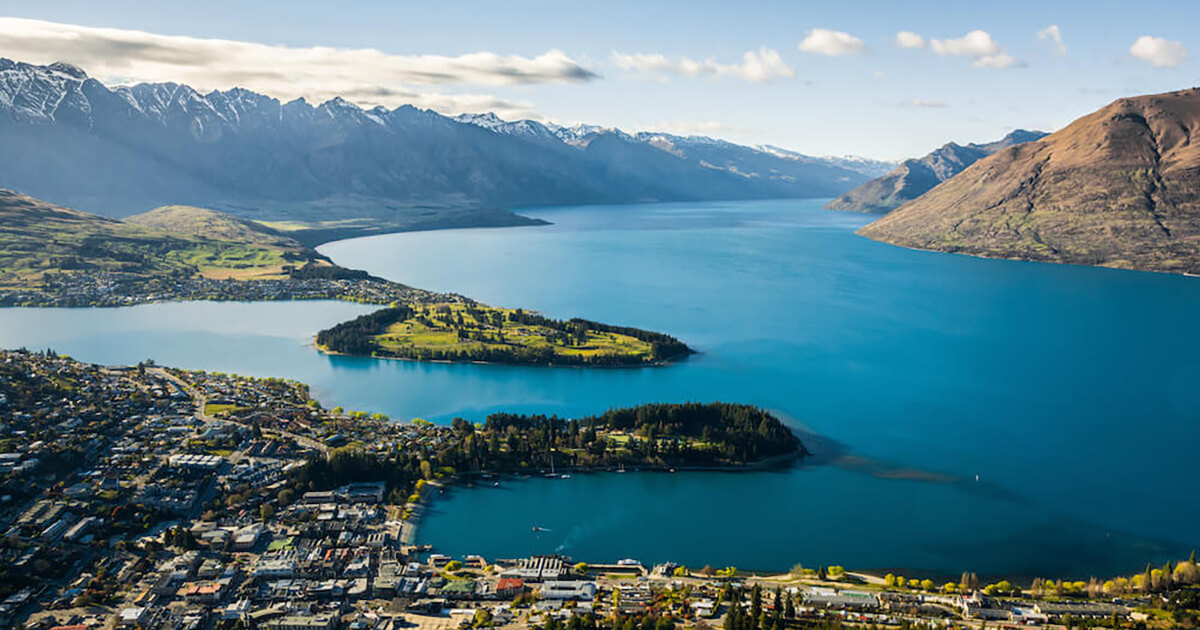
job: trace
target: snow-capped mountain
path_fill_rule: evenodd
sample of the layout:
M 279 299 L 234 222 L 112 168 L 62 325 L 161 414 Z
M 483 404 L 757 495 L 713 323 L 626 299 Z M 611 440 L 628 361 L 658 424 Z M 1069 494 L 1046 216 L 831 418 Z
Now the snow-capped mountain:
M 501 119 L 492 112 L 481 114 L 466 113 L 453 117 L 456 122 L 473 125 L 496 133 L 549 142 L 556 142 L 558 138 L 552 129 L 541 123 L 527 119 L 514 121 L 506 121 Z
M 869 177 L 876 177 L 887 173 L 899 164 L 895 161 L 887 161 L 853 155 L 835 156 L 810 156 L 786 149 L 770 145 L 757 145 L 757 149 L 783 159 L 788 159 L 797 161 L 822 163 L 861 173 Z
M 615 127 L 605 127 L 583 123 L 570 126 L 552 126 L 553 133 L 564 143 L 578 147 L 586 147 L 590 140 L 602 135 L 611 135 L 626 140 L 630 139 L 630 135 Z
M 315 106 L 301 99 L 286 103 L 242 88 L 202 93 L 184 84 L 164 83 L 109 87 L 67 63 L 41 66 L 0 59 L 0 134 L 7 150 L 0 152 L 0 185 L 65 205 L 122 216 L 167 203 L 206 205 L 253 216 L 299 207 L 319 210 L 323 219 L 343 218 L 353 205 L 400 209 L 427 208 L 434 214 L 446 208 L 506 208 L 522 206 L 650 201 L 833 196 L 868 179 L 857 171 L 822 162 L 785 159 L 757 149 L 706 138 L 625 132 L 592 126 L 558 127 L 527 120 L 503 121 L 491 113 L 450 117 L 410 106 L 364 109 L 339 97 Z
M 817 158 L 831 165 L 858 172 L 870 177 L 878 176 L 886 173 L 894 168 L 899 162 L 881 160 L 853 155 L 845 155 L 841 156 L 825 156 Z
M 852 155 L 816 157 L 769 145 L 746 146 L 711 137 L 698 135 L 683 136 L 659 132 L 638 132 L 630 133 L 617 128 L 583 124 L 568 126 L 545 124 L 529 120 L 505 121 L 492 112 L 482 114 L 463 114 L 455 117 L 455 121 L 474 125 L 500 133 L 545 139 L 549 133 L 568 145 L 582 148 L 599 135 L 612 134 L 627 140 L 647 144 L 683 158 L 686 149 L 702 147 L 706 150 L 726 150 L 745 155 L 757 153 L 787 161 L 830 166 L 856 172 L 869 177 L 875 177 L 886 173 L 896 166 L 898 162 L 884 161 Z

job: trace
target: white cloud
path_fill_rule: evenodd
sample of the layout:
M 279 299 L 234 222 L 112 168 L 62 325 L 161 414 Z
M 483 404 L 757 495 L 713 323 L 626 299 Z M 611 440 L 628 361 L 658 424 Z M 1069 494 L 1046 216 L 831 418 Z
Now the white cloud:
M 88 27 L 29 19 L 0 18 L 0 50 L 7 56 L 34 63 L 65 61 L 78 65 L 94 77 L 109 83 L 180 81 L 201 90 L 241 87 L 265 93 L 284 100 L 303 97 L 321 102 L 338 95 L 361 104 L 394 106 L 409 103 L 452 113 L 486 108 L 515 113 L 526 112 L 529 104 L 508 102 L 486 94 L 425 93 L 414 91 L 411 86 L 496 86 L 522 84 L 585 82 L 599 76 L 559 50 L 550 50 L 536 57 L 506 56 L 486 51 L 453 56 L 431 55 L 394 55 L 377 50 L 316 47 L 301 48 L 240 41 L 163 35 L 133 30 Z
M 961 38 L 947 39 L 931 39 L 930 44 L 933 51 L 940 55 L 945 55 L 979 57 L 996 54 L 1000 51 L 1000 47 L 985 30 L 973 30 Z
M 1001 47 L 986 31 L 974 30 L 959 38 L 945 39 L 930 38 L 929 43 L 931 48 L 936 54 L 946 56 L 961 56 L 973 58 L 972 65 L 976 67 L 995 68 L 1006 68 L 1021 64 Z
M 916 33 L 907 31 L 901 31 L 896 34 L 895 41 L 896 45 L 902 48 L 911 48 L 909 49 L 924 48 L 926 45 L 926 41 L 922 36 Z
M 617 66 L 624 70 L 649 74 L 720 78 L 729 77 L 752 82 L 765 83 L 778 79 L 795 77 L 795 71 L 783 61 L 779 53 L 773 49 L 762 47 L 755 51 L 748 51 L 743 54 L 741 63 L 719 63 L 711 59 L 699 61 L 684 57 L 668 57 L 662 54 L 634 53 L 630 54 L 613 52 L 612 57 Z
M 902 107 L 917 108 L 946 108 L 950 106 L 944 102 L 918 99 L 913 99 L 902 103 L 901 104 Z
M 1056 25 L 1051 25 L 1046 28 L 1038 31 L 1037 36 L 1039 40 L 1049 41 L 1053 43 L 1057 54 L 1064 54 L 1067 50 L 1062 38 L 1060 28 Z
M 1131 55 L 1148 62 L 1157 67 L 1176 67 L 1187 59 L 1188 53 L 1184 44 L 1178 41 L 1167 40 L 1163 38 L 1148 36 L 1140 36 L 1129 49 Z
M 807 36 L 798 44 L 798 51 L 829 56 L 837 56 L 861 54 L 867 51 L 865 43 L 860 39 L 848 33 L 820 28 L 808 30 Z

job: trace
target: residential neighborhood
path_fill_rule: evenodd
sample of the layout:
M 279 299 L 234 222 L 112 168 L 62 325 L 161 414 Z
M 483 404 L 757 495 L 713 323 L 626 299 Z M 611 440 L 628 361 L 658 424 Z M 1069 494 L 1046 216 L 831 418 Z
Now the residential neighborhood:
M 0 292 L 0 306 L 76 307 L 81 306 L 122 306 L 175 300 L 246 301 L 312 300 L 341 300 L 371 304 L 454 302 L 462 300 L 462 296 L 434 293 L 373 277 L 360 277 L 349 272 L 348 277 L 306 277 L 299 275 L 274 279 L 239 280 L 210 278 L 198 275 L 172 278 L 148 279 L 132 274 L 116 272 L 62 272 L 45 277 L 38 287 L 9 289 Z
M 427 503 L 456 475 L 433 469 L 413 484 L 394 470 L 407 466 L 429 469 L 430 454 L 453 447 L 464 428 L 322 409 L 303 384 L 158 367 L 149 361 L 128 367 L 93 366 L 48 352 L 6 351 L 0 354 L 0 627 L 83 630 L 89 628 L 163 629 L 389 630 L 412 628 L 722 627 L 728 630 L 895 625 L 896 627 L 983 627 L 985 624 L 1071 626 L 1085 621 L 1110 627 L 1154 627 L 1168 608 L 1196 595 L 1195 559 L 1179 564 L 1166 577 L 1160 568 L 1118 597 L 1108 586 L 1041 585 L 1037 594 L 1004 582 L 982 585 L 965 573 L 961 582 L 938 584 L 890 575 L 795 567 L 787 573 L 687 567 L 671 563 L 647 566 L 635 559 L 570 558 L 562 555 L 488 558 L 477 555 L 454 557 L 415 543 L 415 531 Z M 394 458 L 415 452 L 424 466 Z

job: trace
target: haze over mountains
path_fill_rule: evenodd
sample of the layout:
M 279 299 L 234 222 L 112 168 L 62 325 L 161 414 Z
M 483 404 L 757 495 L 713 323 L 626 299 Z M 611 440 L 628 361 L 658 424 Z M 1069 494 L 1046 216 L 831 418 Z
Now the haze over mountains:
M 506 122 L 489 115 L 453 118 L 411 107 L 363 109 L 339 98 L 314 106 L 301 99 L 287 103 L 243 89 L 200 93 L 185 85 L 165 83 L 109 88 L 68 63 L 39 66 L 0 59 L 0 131 L 7 149 L 0 154 L 0 185 L 60 204 L 120 217 L 170 203 L 216 208 L 259 220 L 319 223 L 330 229 L 383 229 L 518 224 L 526 221 L 506 209 L 541 205 L 832 196 L 867 180 L 882 163 L 855 159 L 821 159 L 773 149 L 747 147 L 707 138 L 627 133 L 594 127 L 553 128 L 533 121 Z
M 1200 89 L 1120 99 L 1040 140 L 1011 147 L 979 161 L 951 179 L 859 231 L 867 237 L 903 246 L 984 256 L 1200 274 Z
M 906 160 L 885 175 L 867 182 L 836 198 L 826 205 L 827 209 L 879 213 L 887 213 L 908 201 L 913 200 L 961 172 L 975 162 L 1005 148 L 1045 137 L 1045 132 L 1017 129 L 995 142 L 980 144 L 972 143 L 965 145 L 950 142 L 920 158 Z
M 509 212 L 511 208 L 546 205 L 840 196 L 827 207 L 874 212 L 899 209 L 860 231 L 868 237 L 904 246 L 999 257 L 1200 273 L 1200 152 L 1190 140 L 1200 123 L 1200 97 L 1195 90 L 1120 100 L 1054 134 L 1019 130 L 989 144 L 948 144 L 920 159 L 908 160 L 872 181 L 889 163 L 852 157 L 817 158 L 769 146 L 751 147 L 705 137 L 624 131 L 585 125 L 562 127 L 529 120 L 505 121 L 489 113 L 450 117 L 408 106 L 365 110 L 338 97 L 314 107 L 301 99 L 287 103 L 243 89 L 199 93 L 185 85 L 166 83 L 109 88 L 70 64 L 39 66 L 0 59 L 0 185 L 55 203 L 120 217 L 167 205 L 204 206 L 262 222 L 275 233 L 305 245 L 376 232 L 447 227 L 519 225 L 538 222 Z

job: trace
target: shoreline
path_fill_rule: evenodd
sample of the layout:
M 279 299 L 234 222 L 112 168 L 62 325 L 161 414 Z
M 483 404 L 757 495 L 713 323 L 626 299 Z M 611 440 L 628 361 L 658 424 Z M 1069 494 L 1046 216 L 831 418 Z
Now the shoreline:
M 272 299 L 254 299 L 232 298 L 228 299 L 210 298 L 174 298 L 151 299 L 117 304 L 102 303 L 98 304 L 70 305 L 40 304 L 7 304 L 0 300 L 0 309 L 16 309 L 20 308 L 33 309 L 69 309 L 73 310 L 94 309 L 113 309 L 152 305 L 199 303 L 211 303 L 215 304 L 226 303 L 256 304 L 261 303 L 304 302 L 337 302 L 387 307 L 388 303 L 365 301 L 333 297 L 303 297 Z M 0 298 L 4 293 L 0 291 Z
M 637 369 L 669 367 L 681 364 L 687 357 L 702 354 L 698 351 L 692 350 L 688 353 L 671 357 L 663 360 L 639 364 L 615 364 L 611 365 L 572 363 L 513 363 L 477 360 L 418 359 L 406 357 L 379 355 L 365 355 L 340 352 L 327 349 L 317 344 L 314 337 L 307 345 L 323 355 L 370 359 L 398 361 L 417 363 L 453 365 L 472 365 L 541 368 L 609 369 Z
M 1200 273 L 1185 271 L 1174 271 L 1102 264 L 1096 264 L 1058 260 L 1051 260 L 1012 256 L 989 255 L 970 251 L 958 251 L 904 244 L 887 240 L 868 234 L 864 234 L 861 229 L 853 231 L 855 235 L 877 243 L 919 252 L 960 256 L 979 259 L 1052 265 L 1070 268 L 1086 268 L 1181 277 L 1200 278 Z M 835 212 L 845 212 L 840 210 L 829 210 Z

